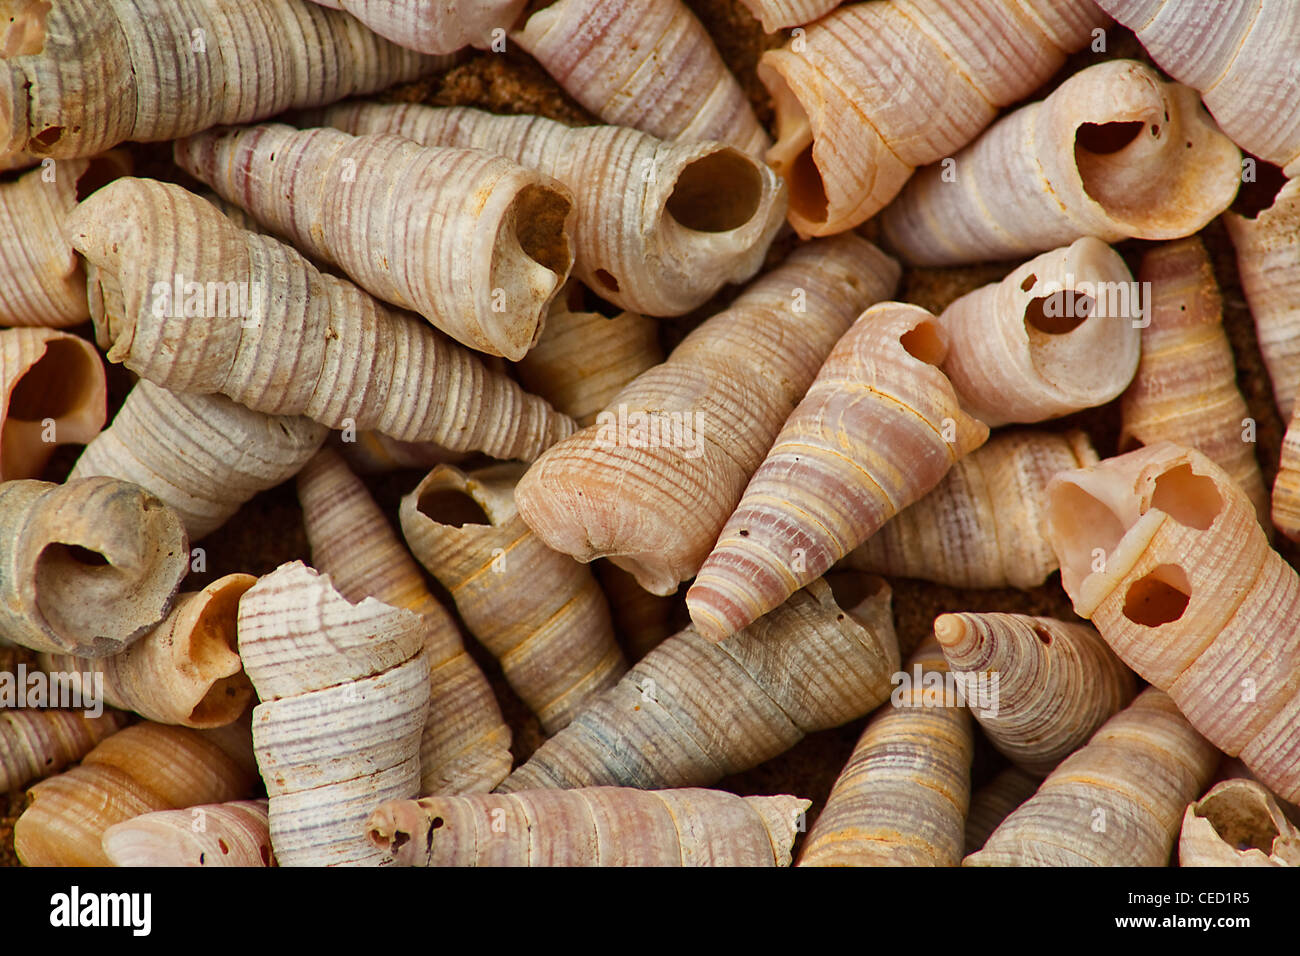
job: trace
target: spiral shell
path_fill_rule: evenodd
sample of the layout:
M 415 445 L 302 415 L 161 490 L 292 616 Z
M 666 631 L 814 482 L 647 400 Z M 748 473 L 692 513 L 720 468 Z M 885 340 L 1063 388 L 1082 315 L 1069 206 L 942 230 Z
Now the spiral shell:
M 155 811 L 109 827 L 102 837 L 103 853 L 114 867 L 266 867 L 274 864 L 269 835 L 267 800 L 261 799 L 193 807 L 188 809 Z
M 24 787 L 30 782 L 60 771 L 67 765 L 80 759 L 102 740 L 125 726 L 126 716 L 111 709 L 94 718 L 78 711 L 49 709 L 2 709 L 0 713 L 0 792 L 6 793 Z

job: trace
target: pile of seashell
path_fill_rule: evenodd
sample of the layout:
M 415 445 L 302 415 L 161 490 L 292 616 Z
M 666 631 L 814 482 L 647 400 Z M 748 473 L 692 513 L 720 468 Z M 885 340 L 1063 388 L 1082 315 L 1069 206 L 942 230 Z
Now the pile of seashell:
M 25 865 L 1167 865 L 1300 865 L 1300 578 L 1272 539 L 1300 532 L 1300 4 L 1289 0 L 742 0 L 767 34 L 752 98 L 684 0 L 0 0 L 0 397 L 0 794 L 28 788 L 12 845 Z M 382 94 L 483 58 L 539 64 L 593 120 L 587 126 Z M 202 541 L 256 496 L 295 477 L 310 560 L 206 579 Z M 1203 231 L 1222 216 L 1287 438 L 1263 470 Z M 733 779 L 821 732 L 868 718 L 828 794 L 749 796 Z M 889 578 L 951 588 L 1049 590 L 1079 618 L 1046 617 L 1019 591 L 1003 607 L 929 615 L 921 641 L 896 630 Z M 987 277 L 932 310 L 900 300 L 929 269 L 975 266 Z M 534 715 L 540 743 L 528 756 L 499 701 L 503 692 Z M 375 499 L 376 473 L 414 468 L 396 513 Z M 1118 419 L 1118 444 L 1084 428 L 1100 408 Z

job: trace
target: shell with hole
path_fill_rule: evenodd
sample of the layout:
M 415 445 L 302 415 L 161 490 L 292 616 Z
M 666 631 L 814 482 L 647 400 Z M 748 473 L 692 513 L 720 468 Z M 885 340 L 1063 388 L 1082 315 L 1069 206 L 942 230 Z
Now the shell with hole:
M 616 684 L 628 667 L 614 636 L 608 604 L 589 568 L 547 547 L 520 519 L 513 496 L 523 466 L 506 463 L 466 472 L 449 465 L 435 467 L 401 503 L 400 516 L 403 534 L 414 555 L 451 595 L 468 630 L 500 661 L 506 680 L 551 735 L 568 725 L 592 697 Z
M 902 511 L 843 559 L 842 566 L 867 572 L 924 579 L 957 588 L 1038 588 L 1059 565 L 1055 554 L 1044 536 L 1047 484 L 1057 471 L 1095 464 L 1099 459 L 1086 434 L 1077 430 L 1062 434 L 1033 431 L 1011 431 L 993 435 L 989 442 L 955 463 L 935 489 Z
M 750 769 L 795 746 L 806 734 L 847 723 L 871 711 L 890 696 L 890 678 L 900 663 L 887 586 L 882 579 L 847 573 L 814 582 L 764 618 L 720 644 L 706 640 L 689 627 L 663 642 L 634 666 L 614 688 L 594 700 L 571 725 L 546 742 L 499 787 L 501 793 L 543 788 L 570 789 L 597 786 L 631 786 L 646 789 L 710 786 L 727 775 Z
M 480 450 L 493 456 L 530 459 L 573 430 L 574 423 L 500 373 L 490 371 L 474 353 L 454 343 L 408 314 L 390 310 L 347 281 L 320 272 L 296 250 L 270 237 L 240 229 L 209 203 L 176 185 L 131 178 L 116 181 L 81 204 L 68 223 L 73 244 L 93 265 L 89 281 L 97 339 L 110 358 L 158 385 L 179 392 L 222 393 L 254 410 L 273 415 L 306 415 L 329 427 L 350 430 L 377 429 L 402 440 L 432 440 L 458 450 Z M 157 276 L 182 276 L 182 289 L 167 280 L 155 282 Z M 206 321 L 194 323 L 190 301 Z
M 787 179 L 791 190 L 790 221 L 802 236 L 827 235 L 850 229 L 874 215 L 894 197 L 916 168 L 951 156 L 994 120 L 999 109 L 1032 94 L 1064 64 L 1067 54 L 1084 46 L 1109 19 L 1088 0 L 895 0 L 846 4 L 792 37 L 785 47 L 762 54 L 757 73 L 770 93 L 777 116 L 778 142 L 768 153 L 768 160 Z
M 0 62 L 0 159 L 23 152 L 60 159 L 93 155 L 125 141 L 150 142 L 173 139 L 223 123 L 241 123 L 381 89 L 434 71 L 449 60 L 422 56 L 386 42 L 350 16 L 301 0 L 114 0 L 52 0 L 33 2 L 6 0 L 10 23 L 0 33 L 0 47 L 12 52 Z M 264 69 L 273 63 L 273 77 Z
M 39 477 L 59 444 L 87 444 L 101 431 L 107 414 L 107 387 L 103 362 L 91 343 L 77 336 L 43 328 L 17 328 L 0 331 L 0 481 Z
M 1153 60 L 1170 76 L 1201 91 L 1205 105 L 1227 135 L 1248 152 L 1300 175 L 1300 118 L 1293 106 L 1300 98 L 1300 73 L 1294 67 L 1300 56 L 1300 6 L 1290 0 L 1254 0 L 1246 3 L 1224 4 L 1209 0 L 1097 0 L 1098 5 L 1135 33 Z
M 312 0 L 323 6 L 348 12 L 376 33 L 398 45 L 427 54 L 449 54 L 468 46 L 497 49 L 498 43 L 503 43 L 507 32 L 527 5 L 527 0 L 419 0 L 397 4 L 389 0 Z
M 950 346 L 941 367 L 968 412 L 991 426 L 1038 422 L 1106 404 L 1121 394 L 1131 381 L 1139 363 L 1143 314 L 1140 290 L 1120 255 L 1098 239 L 1086 236 L 1065 247 L 1039 255 L 1014 270 L 1001 281 L 984 286 L 955 300 L 938 317 Z
M 1293 624 L 1300 612 L 1300 576 L 1270 546 L 1248 498 L 1230 476 L 1200 452 L 1164 441 L 1084 469 L 1059 474 L 1049 488 L 1048 539 L 1060 558 L 1062 583 L 1079 615 L 1090 618 L 1116 654 L 1150 684 L 1165 690 L 1195 728 L 1223 752 L 1240 758 L 1274 793 L 1293 802 L 1300 796 L 1300 634 Z
M 189 548 L 180 517 L 156 498 L 131 483 L 109 478 L 84 478 L 60 486 L 30 479 L 0 483 L 0 633 L 13 642 L 35 650 L 101 658 L 121 651 L 159 624 L 170 609 L 180 581 L 189 569 Z
M 681 0 L 556 0 L 533 13 L 510 38 L 540 63 L 572 97 L 607 123 L 639 129 L 661 138 L 685 141 L 718 140 L 758 156 L 770 143 L 738 81 L 727 68 L 704 27 Z
M 219 528 L 256 494 L 273 487 L 293 476 L 323 443 L 330 429 L 302 415 L 263 415 L 219 394 L 176 393 L 142 379 L 131 390 L 108 428 L 90 442 L 75 464 L 69 478 L 104 475 L 135 483 L 168 504 L 181 518 L 192 542 Z
M 1136 375 L 1121 402 L 1120 450 L 1169 440 L 1200 450 L 1226 470 L 1248 495 L 1262 522 L 1268 518 L 1269 500 L 1254 452 L 1253 426 L 1248 407 L 1237 386 L 1234 355 L 1222 325 L 1221 299 L 1211 264 L 1200 239 L 1195 237 L 1156 247 L 1145 254 L 1139 272 L 1139 281 L 1151 290 L 1145 318 L 1148 324 L 1141 330 L 1142 352 Z
M 966 857 L 964 866 L 1167 866 L 1185 807 L 1209 783 L 1220 755 L 1193 729 L 1167 696 L 1156 688 L 1148 688 L 1127 708 L 1106 722 L 1085 746 L 1070 756 L 1045 780 L 1034 795 L 1007 817 L 978 851 Z
M 792 592 L 818 577 L 908 505 L 918 500 L 940 482 L 953 463 L 984 443 L 989 429 L 962 409 L 951 384 L 938 367 L 947 357 L 945 333 L 930 313 L 919 307 L 888 301 L 869 308 L 834 347 L 800 405 L 791 413 L 685 597 L 698 633 L 719 641 L 782 603 Z
M 571 790 L 543 790 L 461 797 L 451 796 L 389 802 L 378 807 L 367 822 L 369 839 L 400 866 L 739 866 L 754 867 L 789 866 L 791 848 L 810 802 L 793 796 L 739 796 L 723 791 L 700 789 L 667 789 L 651 792 L 631 788 L 597 787 Z
M 903 680 L 893 692 L 891 706 L 882 708 L 869 722 L 835 784 L 800 853 L 798 866 L 956 866 L 962 858 L 965 819 L 970 797 L 970 769 L 974 751 L 974 737 L 969 712 L 955 698 L 949 702 L 934 685 L 942 687 L 949 669 L 934 639 L 928 639 L 910 656 Z
M 1178 846 L 1179 864 L 1184 867 L 1300 867 L 1300 829 L 1287 818 L 1270 792 L 1258 783 L 1249 779 L 1236 778 L 1220 782 L 1199 800 L 1189 805 L 1184 815 Z
M 254 752 L 269 798 L 270 835 L 277 860 L 284 866 L 379 865 L 384 858 L 364 840 L 364 820 L 372 808 L 385 800 L 414 798 L 420 786 L 420 743 L 430 698 L 430 670 L 423 639 L 428 626 L 422 615 L 367 598 L 354 605 L 337 592 L 328 578 L 299 562 L 291 562 L 262 577 L 239 603 L 239 647 L 247 673 L 261 701 L 253 711 Z
M 351 471 L 336 451 L 327 448 L 318 453 L 298 474 L 297 489 L 314 568 L 329 576 L 336 591 L 354 604 L 368 597 L 421 614 L 425 620 L 424 645 L 430 666 L 430 705 L 420 744 L 421 794 L 489 791 L 502 781 L 511 769 L 511 731 L 505 723 L 490 684 L 465 649 L 457 625 L 443 605 L 428 591 L 419 568 L 362 482 Z
M 1133 674 L 1117 658 L 1094 628 L 1084 624 L 1019 614 L 966 612 L 941 614 L 934 622 L 934 631 L 950 671 L 972 681 L 989 674 L 997 689 L 990 700 L 969 698 L 970 710 L 995 748 L 1020 767 L 1043 778 L 1067 756 L 1085 744 L 1104 722 L 1129 704 L 1137 691 Z
M 538 116 L 500 116 L 464 107 L 434 108 L 419 104 L 343 104 L 305 115 L 298 122 L 333 126 L 357 134 L 394 133 L 428 146 L 485 149 L 567 185 L 574 195 L 574 274 L 599 295 L 622 308 L 655 316 L 680 315 L 703 304 L 726 283 L 747 281 L 757 272 L 785 216 L 786 192 L 782 180 L 758 158 L 720 142 L 662 141 L 646 133 L 620 126 L 570 126 Z
M 108 710 L 97 716 L 90 716 L 84 711 L 54 709 L 14 708 L 7 706 L 0 711 L 0 792 L 7 793 L 26 787 L 30 782 L 57 773 L 69 764 L 79 760 L 102 740 L 125 726 L 128 717 L 120 712 Z
M 106 829 L 151 811 L 181 809 L 241 799 L 251 794 L 257 774 L 229 752 L 227 742 L 209 732 L 147 722 L 133 725 L 104 739 L 84 757 L 80 765 L 62 774 L 43 780 L 28 791 L 28 805 L 14 826 L 14 847 L 19 858 L 26 866 L 107 866 L 111 864 L 101 845 Z
M 1193 88 L 1162 81 L 1152 68 L 1132 60 L 1109 60 L 1076 72 L 1045 98 L 1006 115 L 946 164 L 933 165 L 917 173 L 882 216 L 883 232 L 905 261 L 914 265 L 947 265 L 1027 255 L 1062 246 L 1088 234 L 1109 243 L 1123 238 L 1172 239 L 1194 234 L 1230 205 L 1240 185 L 1240 152 L 1204 112 Z
M 259 799 L 201 806 L 180 810 L 164 810 L 147 813 L 107 828 L 102 838 L 103 853 L 114 867 L 268 867 L 274 864 L 269 833 L 267 799 Z
M 478 351 L 518 360 L 535 344 L 549 303 L 564 283 L 574 260 L 570 231 L 574 200 L 567 186 L 506 159 L 480 150 L 423 146 L 390 134 L 355 136 L 333 129 L 298 130 L 280 123 L 205 132 L 175 143 L 175 162 L 314 260 L 336 265 L 360 287 L 386 302 L 417 312 L 449 336 Z
M 116 656 L 92 660 L 63 654 L 41 654 L 41 665 L 47 672 L 75 674 L 85 690 L 86 680 L 101 681 L 104 699 L 108 705 L 135 712 L 155 722 L 197 728 L 214 728 L 235 722 L 252 700 L 252 687 L 244 674 L 237 650 L 236 622 L 239 599 L 257 580 L 249 574 L 230 574 L 215 580 L 201 591 L 179 594 L 170 615 L 157 627 Z
M 755 281 L 726 309 L 706 320 L 681 342 L 664 363 L 645 371 L 618 394 L 592 425 L 545 453 L 521 479 L 515 497 L 522 517 L 548 546 L 586 562 L 602 556 L 635 575 L 641 586 L 655 594 L 668 595 L 698 571 L 751 476 L 834 345 L 863 308 L 891 294 L 900 276 L 897 264 L 864 239 L 849 235 L 797 247 L 782 264 Z

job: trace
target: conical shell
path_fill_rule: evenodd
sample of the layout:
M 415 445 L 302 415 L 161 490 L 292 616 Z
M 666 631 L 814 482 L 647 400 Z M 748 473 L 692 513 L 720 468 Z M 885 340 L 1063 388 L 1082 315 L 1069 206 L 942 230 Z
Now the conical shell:
M 767 33 L 772 33 L 782 29 L 812 22 L 839 6 L 844 0 L 740 0 L 744 5 L 761 24 Z
M 697 327 L 662 364 L 644 372 L 615 397 L 596 422 L 543 456 L 522 479 L 515 495 L 521 516 L 548 546 L 583 561 L 605 556 L 629 572 L 651 593 L 669 594 L 698 571 L 752 475 L 834 345 L 863 308 L 891 294 L 900 275 L 896 264 L 864 239 L 846 236 L 796 248 L 783 264 L 751 284 L 730 307 Z
M 257 493 L 278 485 L 295 474 L 323 443 L 330 429 L 302 415 L 263 415 L 219 394 L 179 394 L 142 379 L 134 386 L 108 428 L 91 441 L 74 466 L 70 479 L 104 475 L 136 483 L 174 509 L 183 521 L 192 542 L 219 528 Z
M 75 674 L 82 683 L 101 674 L 105 702 L 112 706 L 136 712 L 154 722 L 198 728 L 220 727 L 233 722 L 243 714 L 252 698 L 252 686 L 244 675 L 237 649 L 236 620 L 240 597 L 257 582 L 253 575 L 233 574 L 219 578 L 201 591 L 179 595 L 170 614 L 160 625 L 117 655 L 96 660 L 62 654 L 42 654 L 41 665 L 47 671 Z
M 0 483 L 0 635 L 33 650 L 69 653 L 96 658 L 118 653 L 156 626 L 170 609 L 179 584 L 189 567 L 189 548 L 180 518 L 160 501 L 133 484 L 108 478 L 88 478 L 61 485 L 25 480 Z
M 720 142 L 664 141 L 622 126 L 586 126 L 575 128 L 538 116 L 498 116 L 468 108 L 431 108 L 421 104 L 343 104 L 305 115 L 299 122 L 333 126 L 358 134 L 394 133 L 428 146 L 485 149 L 567 185 L 574 195 L 574 275 L 604 298 L 625 309 L 657 316 L 682 314 L 705 303 L 726 282 L 745 282 L 756 273 L 786 214 L 784 182 L 758 158 Z
M 628 672 L 617 686 L 598 698 L 563 731 L 547 741 L 500 786 L 502 793 L 533 789 L 626 786 L 651 789 L 712 785 L 727 775 L 754 767 L 793 747 L 806 734 L 847 723 L 867 713 L 889 697 L 891 676 L 900 664 L 887 587 L 879 578 L 837 574 L 795 593 L 783 606 L 722 643 L 707 641 L 689 627 L 660 644 Z
M 14 827 L 14 848 L 26 866 L 110 866 L 102 847 L 102 835 L 110 827 L 152 811 L 178 809 L 242 799 L 251 792 L 256 777 L 201 731 L 146 722 L 134 725 L 104 739 L 73 769 L 38 783 L 28 791 L 28 805 Z
M 692 620 L 701 635 L 719 641 L 777 606 L 800 587 L 819 576 L 903 509 L 936 486 L 953 463 L 985 442 L 989 429 L 962 410 L 951 385 L 937 366 L 944 361 L 947 345 L 942 330 L 925 309 L 899 303 L 882 303 L 867 310 L 835 346 L 800 405 L 792 412 L 686 595 Z
M 147 813 L 107 828 L 102 839 L 104 854 L 114 867 L 267 867 L 274 864 L 269 833 L 267 800 L 261 799 Z
M 1300 576 L 1270 547 L 1247 496 L 1224 471 L 1199 452 L 1169 443 L 1158 443 L 1087 469 L 1059 474 L 1049 488 L 1048 538 L 1061 560 L 1062 581 L 1077 613 L 1089 618 L 1119 657 L 1148 682 L 1165 690 L 1195 728 L 1223 752 L 1241 758 L 1268 788 L 1289 801 L 1300 797 L 1300 634 L 1293 625 L 1300 612 Z
M 565 282 L 573 261 L 570 225 L 574 199 L 563 184 L 480 150 L 424 147 L 394 135 L 354 136 L 332 129 L 296 130 L 280 123 L 239 129 L 213 130 L 176 143 L 175 162 L 313 259 L 337 265 L 361 287 L 382 300 L 422 314 L 431 324 L 473 349 L 518 361 L 536 341 L 549 303 Z
M 798 861 L 798 866 L 956 866 L 961 861 L 964 838 L 964 822 L 970 798 L 970 766 L 973 758 L 974 740 L 969 712 L 954 701 L 952 706 L 929 686 L 932 682 L 941 686 L 948 669 L 936 643 L 929 638 L 913 654 L 893 694 L 891 707 L 883 707 L 868 723 L 809 835 Z
M 1240 282 L 1254 321 L 1257 342 L 1272 384 L 1274 400 L 1284 419 L 1291 418 L 1300 386 L 1300 179 L 1292 179 L 1283 186 L 1269 208 L 1250 219 L 1228 211 L 1223 218 L 1235 249 Z
M 1065 758 L 1087 742 L 1102 724 L 1131 702 L 1136 692 L 1134 675 L 1115 656 L 1095 629 L 1088 625 L 1017 614 L 995 613 L 951 613 L 938 616 L 933 629 L 951 672 L 977 678 L 983 674 L 996 681 L 993 701 L 971 701 L 969 709 L 995 747 L 1022 768 L 1044 778 Z
M 963 860 L 968 866 L 1167 866 L 1185 807 L 1209 783 L 1219 754 L 1192 728 L 1165 694 L 1149 687 L 1123 712 L 1110 719 L 1085 746 L 1066 759 L 1028 799 L 1001 824 L 980 850 Z
M 208 203 L 177 186 L 141 179 L 120 179 L 83 203 L 69 221 L 73 244 L 94 264 L 90 280 L 96 335 L 110 358 L 158 385 L 178 392 L 221 393 L 263 414 L 305 415 L 330 427 L 358 430 L 376 428 L 402 440 L 433 440 L 457 450 L 473 449 L 504 458 L 531 458 L 573 429 L 573 423 L 499 373 L 491 373 L 473 353 L 452 343 L 410 315 L 391 311 L 345 280 L 321 273 L 288 245 L 238 228 Z M 177 277 L 205 293 L 204 302 L 179 303 L 171 299 Z M 224 291 L 233 283 L 248 299 L 251 315 L 230 307 Z M 207 321 L 195 323 L 191 303 Z
M 110 709 L 97 717 L 90 717 L 77 710 L 0 709 L 0 792 L 7 793 L 24 787 L 30 782 L 60 771 L 70 763 L 79 760 L 103 739 L 121 729 L 126 724 L 126 716 Z
M 419 745 L 429 705 L 430 669 L 423 647 L 428 624 L 421 615 L 368 598 L 354 605 L 334 590 L 329 579 L 294 561 L 261 578 L 240 602 L 239 645 L 247 672 L 262 701 L 252 712 L 256 759 L 268 792 L 271 841 L 278 861 L 285 866 L 380 865 L 384 859 L 363 838 L 363 823 L 370 809 L 385 800 L 415 797 L 420 785 Z
M 1194 234 L 1228 206 L 1240 186 L 1241 158 L 1237 147 L 1215 127 L 1191 87 L 1161 82 L 1154 70 L 1133 60 L 1109 60 L 1075 73 L 1041 102 L 1032 103 L 1002 118 L 947 165 L 932 165 L 918 173 L 881 217 L 885 235 L 906 261 L 914 265 L 944 265 L 1023 256 L 1062 246 L 1088 234 L 1108 243 L 1124 238 L 1171 239 Z
M 1040 777 L 1013 766 L 1002 771 L 988 783 L 972 794 L 965 825 L 965 854 L 973 854 L 983 846 L 989 837 L 1013 811 L 1035 793 L 1041 781 Z
M 1120 256 L 1103 242 L 1086 236 L 1068 246 L 1034 257 L 997 283 L 989 284 L 957 299 L 938 318 L 950 345 L 942 366 L 966 411 L 993 427 L 1015 422 L 1037 422 L 1100 406 L 1119 396 L 1132 379 L 1139 362 L 1143 305 L 1137 284 Z
M 688 141 L 717 140 L 757 155 L 770 143 L 736 78 L 726 68 L 708 33 L 681 0 L 559 0 L 535 12 L 511 38 L 542 65 L 572 97 L 607 123 L 639 129 L 661 138 Z
M 482 48 L 490 45 L 497 30 L 502 39 L 526 6 L 527 0 L 419 0 L 397 4 L 390 0 L 313 0 L 323 6 L 347 11 L 376 33 L 401 46 L 428 54 L 449 54 L 469 45 Z
M 415 557 L 447 589 L 469 631 L 501 662 L 506 679 L 524 703 L 537 715 L 547 735 L 564 728 L 592 697 L 614 685 L 628 668 L 614 637 L 608 605 L 590 569 L 547 547 L 524 524 L 514 504 L 514 489 L 523 469 L 515 465 L 498 465 L 466 473 L 452 466 L 438 466 L 401 502 L 400 519 L 403 533 Z
M 0 158 L 24 152 L 58 159 L 89 156 L 128 140 L 144 142 L 172 139 L 225 123 L 242 123 L 278 114 L 289 108 L 313 106 L 381 89 L 432 71 L 447 62 L 401 49 L 379 38 L 352 17 L 300 0 L 171 0 L 58 0 L 28 5 L 25 42 L 0 64 Z
M 47 329 L 17 328 L 0 331 L 0 481 L 39 477 L 57 445 L 88 443 L 100 432 L 106 417 L 106 380 L 102 361 L 91 343 L 77 336 Z
M 1269 502 L 1251 441 L 1246 440 L 1250 412 L 1236 384 L 1236 368 L 1232 350 L 1222 326 L 1221 300 L 1210 261 L 1199 238 L 1190 238 L 1154 248 L 1144 256 L 1139 274 L 1141 282 L 1149 285 L 1151 301 L 1147 304 L 1146 327 L 1141 330 L 1142 354 L 1137 373 L 1121 402 L 1121 450 L 1167 440 L 1198 449 L 1226 470 L 1248 495 L 1262 521 L 1268 516 Z
M 462 644 L 460 633 L 452 617 L 427 589 L 421 572 L 362 483 L 335 452 L 325 448 L 299 473 L 297 487 L 314 566 L 329 577 L 340 595 L 356 603 L 369 596 L 389 605 L 413 611 L 425 617 L 424 646 L 430 665 L 430 705 L 420 742 L 421 794 L 489 791 L 502 781 L 511 769 L 510 734 L 490 685 Z
M 1039 587 L 1058 566 L 1057 558 L 1045 536 L 1048 481 L 1059 471 L 1094 464 L 1098 459 L 1085 433 L 1076 431 L 1063 434 L 1029 431 L 1012 431 L 994 435 L 988 443 L 955 463 L 941 482 L 927 495 L 903 510 L 842 560 L 846 567 L 880 574 L 919 578 L 959 588 Z
M 763 53 L 757 73 L 773 98 L 779 136 L 767 159 L 786 178 L 791 190 L 790 221 L 802 236 L 837 234 L 870 218 L 895 196 L 916 168 L 952 155 L 995 119 L 999 108 L 1023 99 L 1043 84 L 1065 63 L 1066 54 L 1082 47 L 1108 19 L 1089 0 L 1032 0 L 1014 3 L 986 0 L 896 0 L 847 4 L 794 36 L 784 48 Z
M 1289 0 L 1263 0 L 1224 4 L 1209 0 L 1099 0 L 1097 4 L 1134 32 L 1154 61 L 1170 76 L 1201 91 L 1204 102 L 1226 134 L 1247 151 L 1279 166 L 1289 167 L 1292 175 L 1300 173 L 1300 118 L 1293 106 L 1300 100 L 1300 76 L 1294 68 L 1300 56 L 1300 7 Z
M 1300 830 L 1283 813 L 1274 798 L 1265 787 L 1254 781 L 1239 778 L 1222 781 L 1200 799 L 1188 806 L 1183 819 L 1178 850 L 1180 867 L 1221 867 L 1300 866 Z
M 646 791 L 628 788 L 598 787 L 572 790 L 543 790 L 461 797 L 430 797 L 417 801 L 395 801 L 382 804 L 367 821 L 369 839 L 401 866 L 787 866 L 801 814 L 812 804 L 793 796 L 741 797 L 724 791 L 693 789 Z

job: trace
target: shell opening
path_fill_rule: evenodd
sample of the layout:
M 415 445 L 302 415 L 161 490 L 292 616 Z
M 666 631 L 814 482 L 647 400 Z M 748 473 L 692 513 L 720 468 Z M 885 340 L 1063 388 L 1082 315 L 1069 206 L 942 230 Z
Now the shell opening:
M 8 13 L 7 23 L 0 23 L 0 59 L 41 54 L 44 49 L 47 32 L 47 18 L 53 4 L 49 0 L 17 0 L 5 4 L 0 14 Z
M 1126 618 L 1136 624 L 1153 628 L 1179 620 L 1185 612 L 1190 600 L 1190 583 L 1184 570 L 1178 565 L 1164 563 L 1130 585 L 1126 593 L 1123 613 Z
M 1049 520 L 1054 531 L 1053 542 L 1059 558 L 1063 585 L 1072 596 L 1076 594 L 1079 584 L 1092 573 L 1099 556 L 1103 561 L 1116 550 L 1126 531 L 1125 523 L 1106 504 L 1072 481 L 1059 483 L 1052 491 L 1048 508 Z
M 1118 152 L 1136 139 L 1146 124 L 1142 121 L 1118 121 L 1105 123 L 1083 123 L 1076 132 L 1076 150 L 1081 150 L 1094 155 L 1105 155 Z
M 219 675 L 208 691 L 190 713 L 190 721 L 197 725 L 219 726 L 231 722 L 242 713 L 253 692 L 252 684 L 242 670 L 237 643 L 237 615 L 240 597 L 254 582 L 250 580 L 245 583 L 230 585 L 213 594 L 201 610 L 189 636 L 189 659 L 197 669 L 200 679 L 209 679 L 214 675 Z
M 1165 472 L 1156 479 L 1151 501 L 1152 506 L 1163 512 L 1175 521 L 1187 527 L 1203 531 L 1208 529 L 1222 510 L 1224 502 L 1212 478 L 1194 474 L 1190 463 L 1183 463 Z
M 1245 802 L 1234 798 L 1234 789 L 1225 789 L 1210 794 L 1193 807 L 1195 815 L 1207 820 L 1224 843 L 1241 851 L 1256 849 L 1271 855 L 1275 841 L 1281 833 L 1260 802 L 1253 800 Z
M 123 574 L 100 552 L 71 543 L 54 542 L 42 549 L 33 571 L 37 605 L 45 620 L 56 633 L 84 641 L 99 637 L 120 641 L 130 638 L 145 624 L 130 614 L 104 615 L 101 610 L 121 602 Z
M 936 324 L 930 321 L 922 321 L 899 337 L 899 341 L 905 351 L 915 359 L 933 366 L 939 366 L 947 355 L 946 343 Z
M 751 220 L 759 210 L 763 193 L 763 179 L 753 160 L 735 149 L 725 148 L 693 161 L 681 170 L 666 204 L 667 213 L 685 228 L 699 232 L 714 233 L 727 232 L 741 227 Z
M 1084 322 L 1094 313 L 1096 302 L 1092 296 L 1074 289 L 1066 289 L 1033 299 L 1025 306 L 1024 321 L 1027 329 L 1035 329 L 1047 335 L 1061 335 L 1070 333 Z M 1050 309 L 1046 308 L 1049 302 L 1054 306 Z
M 787 184 L 790 191 L 790 206 L 798 212 L 802 217 L 811 222 L 824 222 L 828 214 L 829 201 L 821 174 L 813 157 L 812 145 L 811 143 L 795 157 L 786 173 Z
M 467 493 L 458 489 L 434 488 L 421 493 L 418 499 L 417 508 L 420 513 L 439 524 L 458 528 L 467 525 L 490 525 L 491 521 L 481 506 Z
M 539 185 L 530 185 L 522 189 L 511 205 L 514 215 L 516 239 L 526 255 L 558 276 L 566 276 L 572 263 L 570 242 L 565 227 L 567 218 L 572 207 L 570 200 L 554 189 Z
M 20 378 L 10 396 L 7 418 L 25 422 L 41 421 L 46 417 L 56 419 L 72 413 L 91 399 L 97 380 L 96 358 L 77 342 L 69 339 L 51 339 L 46 344 L 45 352 Z
M 769 90 L 777 117 L 779 139 L 767 153 L 767 161 L 786 181 L 789 192 L 789 209 L 797 216 L 811 223 L 824 223 L 828 217 L 829 201 L 823 180 L 813 155 L 814 138 L 808 113 L 785 79 L 776 69 L 761 63 L 759 70 L 760 77 Z

